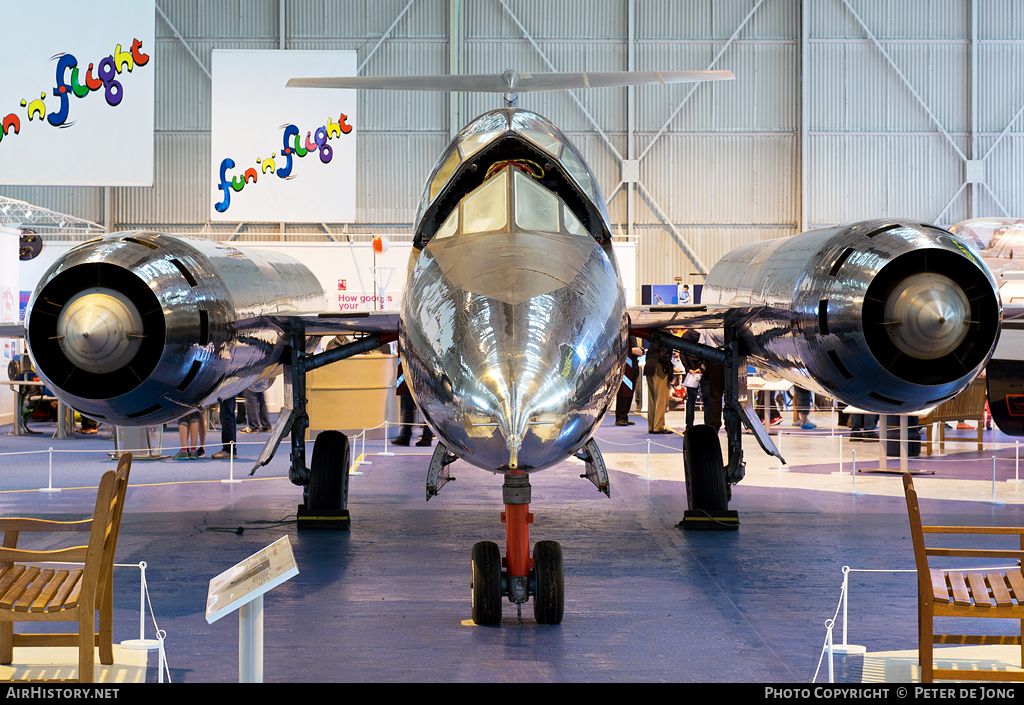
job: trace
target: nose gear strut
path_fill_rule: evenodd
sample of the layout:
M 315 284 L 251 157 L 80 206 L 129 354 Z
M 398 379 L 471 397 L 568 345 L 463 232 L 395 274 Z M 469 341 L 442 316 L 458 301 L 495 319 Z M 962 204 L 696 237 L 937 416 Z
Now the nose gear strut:
M 531 491 L 528 475 L 521 471 L 511 471 L 504 476 L 503 495 L 505 510 L 501 516 L 506 528 L 506 553 L 503 559 L 497 546 L 494 542 L 479 542 L 473 547 L 472 562 L 472 617 L 476 624 L 499 624 L 501 619 L 501 598 L 507 596 L 517 607 L 517 618 L 522 621 L 521 606 L 533 596 L 535 618 L 541 624 L 557 624 L 561 622 L 564 610 L 564 582 L 561 546 L 555 541 L 541 541 L 534 546 L 533 558 L 530 557 L 530 526 L 535 518 L 529 511 Z

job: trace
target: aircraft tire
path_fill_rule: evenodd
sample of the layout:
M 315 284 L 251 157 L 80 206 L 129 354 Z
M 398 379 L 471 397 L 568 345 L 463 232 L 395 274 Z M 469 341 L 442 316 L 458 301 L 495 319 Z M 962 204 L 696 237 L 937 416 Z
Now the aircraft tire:
M 534 561 L 535 593 L 534 598 L 534 612 L 536 621 L 541 624 L 558 624 L 562 621 L 564 609 L 564 576 L 562 551 L 559 543 L 555 541 L 540 541 L 535 544 L 533 555 Z
M 348 491 L 349 487 L 350 449 L 349 440 L 345 434 L 339 431 L 322 431 L 315 440 L 310 466 L 310 473 L 307 504 L 309 509 L 330 510 L 347 509 Z
M 471 585 L 472 603 L 472 620 L 476 625 L 497 625 L 502 620 L 501 556 L 499 548 L 495 542 L 484 541 L 474 544 L 472 551 L 472 581 Z
M 728 485 L 725 476 L 721 447 L 717 431 L 712 427 L 705 425 L 695 425 L 687 429 L 684 436 L 684 467 L 687 497 L 690 510 L 718 511 L 728 509 Z

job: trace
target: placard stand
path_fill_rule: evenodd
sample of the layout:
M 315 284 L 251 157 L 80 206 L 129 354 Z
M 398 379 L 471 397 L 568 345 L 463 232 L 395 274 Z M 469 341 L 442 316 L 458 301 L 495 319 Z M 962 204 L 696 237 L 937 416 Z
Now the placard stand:
M 237 608 L 239 612 L 239 683 L 263 683 L 263 594 L 298 574 L 288 535 L 284 537 L 212 579 L 209 586 L 206 615 L 207 622 L 211 624 Z

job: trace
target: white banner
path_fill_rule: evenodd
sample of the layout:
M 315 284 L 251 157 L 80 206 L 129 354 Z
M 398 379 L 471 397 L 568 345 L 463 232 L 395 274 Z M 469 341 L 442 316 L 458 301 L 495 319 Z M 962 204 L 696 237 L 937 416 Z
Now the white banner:
M 356 51 L 213 51 L 211 221 L 348 223 L 355 221 L 356 167 L 356 90 L 285 88 L 286 82 L 293 77 L 355 76 L 356 70 Z
M 4 78 L 0 85 L 0 183 L 10 185 L 152 186 L 154 169 L 154 131 L 155 16 L 154 1 L 74 0 L 0 0 L 4 31 L 0 49 L 0 66 L 4 66 Z

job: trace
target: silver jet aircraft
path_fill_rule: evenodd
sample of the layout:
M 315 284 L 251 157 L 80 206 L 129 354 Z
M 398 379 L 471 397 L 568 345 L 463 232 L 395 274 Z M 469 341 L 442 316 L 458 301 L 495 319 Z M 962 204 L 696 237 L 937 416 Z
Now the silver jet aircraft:
M 741 247 L 725 256 L 708 274 L 701 306 L 626 307 L 605 204 L 596 178 L 575 146 L 545 117 L 513 106 L 517 92 L 731 78 L 730 72 L 694 72 L 530 75 L 507 72 L 500 76 L 295 79 L 288 85 L 331 88 L 385 88 L 500 92 L 510 105 L 474 119 L 444 150 L 427 180 L 418 213 L 401 312 L 328 313 L 324 293 L 309 270 L 286 256 L 240 252 L 229 245 L 142 232 L 120 233 L 79 245 L 48 271 L 28 304 L 27 341 L 41 377 L 70 406 L 115 425 L 151 425 L 232 396 L 283 365 L 288 401 L 258 462 L 267 463 L 283 437 L 291 432 L 291 480 L 305 488 L 299 526 L 348 526 L 348 441 L 333 431 L 318 436 L 310 468 L 305 463 L 305 372 L 397 339 L 410 391 L 440 441 L 429 464 L 427 499 L 450 479 L 449 466 L 457 459 L 504 477 L 505 556 L 495 542 L 479 542 L 472 550 L 472 617 L 480 625 L 500 622 L 504 597 L 519 608 L 532 598 L 539 623 L 560 623 L 564 605 L 561 549 L 555 541 L 539 541 L 530 552 L 530 475 L 575 455 L 585 462 L 587 478 L 608 495 L 608 473 L 593 436 L 621 384 L 630 332 L 703 358 L 721 375 L 728 460 L 724 463 L 717 427 L 688 428 L 684 453 L 690 518 L 736 529 L 735 513 L 727 510 L 732 485 L 743 478 L 741 427 L 751 428 L 766 453 L 779 453 L 748 406 L 744 386 L 747 361 L 803 387 L 876 412 L 907 413 L 959 394 L 984 367 L 997 340 L 1002 312 L 993 277 L 978 257 L 946 230 L 903 220 L 864 222 Z M 334 350 L 312 355 L 319 336 L 357 331 L 367 336 Z M 712 328 L 716 346 L 693 343 L 664 332 L 671 327 Z

